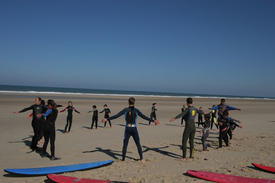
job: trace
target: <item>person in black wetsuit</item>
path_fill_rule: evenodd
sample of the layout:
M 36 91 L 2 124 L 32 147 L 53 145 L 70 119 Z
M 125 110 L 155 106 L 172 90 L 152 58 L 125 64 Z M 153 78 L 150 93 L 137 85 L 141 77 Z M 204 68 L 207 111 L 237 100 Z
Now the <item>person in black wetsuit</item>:
M 99 113 L 103 113 L 104 111 L 104 117 L 105 119 L 106 117 L 107 121 L 104 122 L 104 129 L 106 126 L 108 120 L 110 126 L 111 127 L 112 127 L 111 122 L 108 118 L 109 118 L 110 113 L 111 115 L 111 111 L 108 107 L 106 103 L 104 106 L 104 109 Z
M 142 150 L 141 146 L 138 132 L 137 127 L 137 117 L 139 116 L 144 119 L 148 121 L 153 121 L 152 119 L 148 117 L 143 114 L 134 106 L 135 104 L 135 98 L 131 97 L 128 99 L 129 107 L 125 108 L 121 111 L 115 115 L 108 118 L 109 119 L 104 118 L 102 122 L 106 122 L 108 119 L 111 120 L 115 119 L 123 115 L 125 116 L 126 125 L 124 135 L 123 145 L 122 156 L 122 161 L 124 161 L 126 156 L 127 148 L 130 136 L 131 137 L 132 136 L 135 142 L 139 153 L 140 159 L 143 163 L 144 162 L 143 157 Z M 155 120 L 155 124 L 159 124 L 159 121 Z
M 41 127 L 41 126 L 40 122 L 41 118 L 38 118 L 37 115 L 42 113 L 44 108 L 41 104 L 41 100 L 43 100 L 39 97 L 36 97 L 35 100 L 35 104 L 30 106 L 30 107 L 25 108 L 18 112 L 14 112 L 17 113 L 15 114 L 25 112 L 31 110 L 32 110 L 33 115 L 32 116 L 32 126 L 34 133 L 34 135 L 32 139 L 31 148 L 32 150 L 36 150 L 37 148 L 37 144 L 39 140 L 41 132 L 40 133 Z
M 97 130 L 98 124 L 98 111 L 96 105 L 93 105 L 93 109 L 87 113 L 93 112 L 92 120 L 91 129 L 93 129 L 94 123 Z
M 184 104 L 181 109 L 182 114 L 187 108 L 186 108 Z M 181 119 L 181 126 L 183 126 L 183 121 L 187 121 L 186 120 L 183 116 Z
M 50 148 L 51 154 L 50 158 L 51 160 L 55 160 L 57 159 L 55 156 L 55 136 L 56 138 L 55 129 L 55 122 L 57 118 L 58 112 L 58 111 L 56 108 L 56 103 L 53 101 L 55 100 L 48 100 L 48 107 L 47 111 L 43 114 L 39 114 L 36 116 L 40 117 L 42 116 L 45 118 L 43 122 L 44 124 L 43 132 L 45 141 L 44 139 L 42 157 L 48 156 L 46 150 L 49 142 L 50 140 Z
M 211 124 L 210 118 L 211 118 L 209 113 L 207 114 L 205 114 L 204 117 L 205 121 L 202 123 L 203 129 L 201 131 L 202 137 L 201 139 L 203 147 L 203 151 L 207 151 L 207 146 L 206 141 L 209 135 L 209 131 Z
M 202 126 L 203 118 L 203 111 L 202 107 L 199 108 L 198 119 L 198 128 L 201 124 Z
M 191 98 L 187 98 L 187 100 L 186 100 L 188 108 L 183 112 L 170 120 L 170 122 L 172 122 L 179 118 L 185 117 L 186 119 L 185 128 L 183 133 L 182 142 L 183 159 L 186 159 L 187 141 L 189 138 L 190 150 L 190 158 L 194 158 L 194 139 L 196 130 L 195 123 L 195 118 L 198 112 L 199 114 L 200 112 L 197 108 L 193 107 L 193 99 Z
M 230 118 L 229 115 L 229 111 L 227 110 L 225 110 L 222 115 L 218 118 L 219 130 L 219 148 L 223 147 L 222 146 L 222 141 L 224 141 L 227 147 L 228 145 L 229 147 L 228 136 L 227 134 L 230 127 L 232 125 L 242 128 L 242 126 L 237 124 L 234 119 Z
M 63 111 L 67 110 L 67 122 L 64 130 L 65 134 L 67 132 L 70 132 L 72 124 L 73 115 L 73 111 L 75 111 L 75 112 L 80 114 L 80 112 L 74 108 L 73 103 L 72 105 L 72 101 L 69 101 L 68 104 L 68 106 L 59 112 L 65 112 Z M 67 130 L 68 127 L 68 131 Z
M 157 120 L 156 114 L 157 108 L 156 109 L 157 103 L 153 103 L 152 106 L 151 115 L 150 113 L 150 118 L 154 120 Z M 151 121 L 149 121 L 149 126 L 151 123 Z

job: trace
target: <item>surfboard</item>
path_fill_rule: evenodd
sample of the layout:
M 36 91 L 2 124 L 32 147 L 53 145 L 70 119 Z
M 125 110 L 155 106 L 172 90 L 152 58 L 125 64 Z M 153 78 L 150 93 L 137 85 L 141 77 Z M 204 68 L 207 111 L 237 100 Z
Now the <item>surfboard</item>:
M 37 175 L 42 175 L 58 173 L 69 172 L 89 169 L 96 168 L 107 165 L 113 163 L 112 159 L 107 161 L 94 162 L 78 164 L 61 166 L 48 167 L 34 168 L 16 169 L 5 169 L 6 172 L 19 175 L 28 175 L 32 176 Z
M 128 183 L 126 182 L 117 181 L 101 180 L 91 179 L 83 178 L 79 178 L 81 179 L 74 177 L 67 176 L 61 175 L 52 174 L 48 175 L 48 178 L 53 181 L 57 183 Z
M 187 174 L 206 180 L 221 183 L 275 183 L 275 180 L 263 179 L 257 178 L 253 178 L 237 176 L 223 174 L 207 172 L 201 171 L 189 170 L 188 169 Z
M 254 163 L 252 163 L 252 165 L 259 169 L 273 173 L 275 173 L 275 167 L 266 166 Z

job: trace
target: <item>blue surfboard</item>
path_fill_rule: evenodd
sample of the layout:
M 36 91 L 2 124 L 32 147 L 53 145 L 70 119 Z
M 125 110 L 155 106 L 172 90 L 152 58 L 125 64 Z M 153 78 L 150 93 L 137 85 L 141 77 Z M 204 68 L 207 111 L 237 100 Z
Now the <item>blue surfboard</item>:
M 28 175 L 32 176 L 39 175 L 53 174 L 57 173 L 70 172 L 74 171 L 83 170 L 89 169 L 96 168 L 107 165 L 113 163 L 112 159 L 107 161 L 94 162 L 78 164 L 70 165 L 59 166 L 49 167 L 34 168 L 18 169 L 5 169 L 6 172 L 19 175 Z

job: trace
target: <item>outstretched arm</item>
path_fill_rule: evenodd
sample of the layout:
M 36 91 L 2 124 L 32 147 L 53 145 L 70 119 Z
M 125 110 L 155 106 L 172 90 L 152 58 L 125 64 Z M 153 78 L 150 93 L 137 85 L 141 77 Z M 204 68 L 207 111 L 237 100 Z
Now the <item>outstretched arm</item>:
M 228 110 L 241 110 L 238 108 L 227 105 L 226 108 Z
M 59 112 L 64 112 L 67 108 L 68 107 L 65 108 Z
M 32 110 L 33 108 L 33 104 L 32 106 L 25 108 L 18 112 L 19 113 L 25 112 L 29 110 Z
M 98 113 L 102 113 L 106 110 L 104 109 L 100 112 Z
M 173 118 L 172 118 L 168 121 L 172 122 L 176 120 L 177 119 L 181 118 L 186 115 L 187 111 L 186 109 L 185 111 L 184 111 Z
M 125 109 L 124 109 L 115 115 L 108 118 L 108 120 L 112 120 L 117 118 L 123 115 L 124 113 L 125 115 Z
M 73 108 L 75 112 L 80 114 L 80 112 L 74 108 Z
M 152 122 L 153 120 L 142 113 L 138 110 L 136 109 L 137 110 L 137 114 L 142 118 L 145 120 L 150 121 Z

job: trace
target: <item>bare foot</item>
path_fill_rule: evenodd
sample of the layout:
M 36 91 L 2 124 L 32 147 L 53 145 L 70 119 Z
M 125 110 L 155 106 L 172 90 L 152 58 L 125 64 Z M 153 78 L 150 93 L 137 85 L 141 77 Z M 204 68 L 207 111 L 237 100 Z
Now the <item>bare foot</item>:
M 143 163 L 144 165 L 145 162 L 146 161 L 142 159 L 141 161 L 140 159 L 141 163 Z

